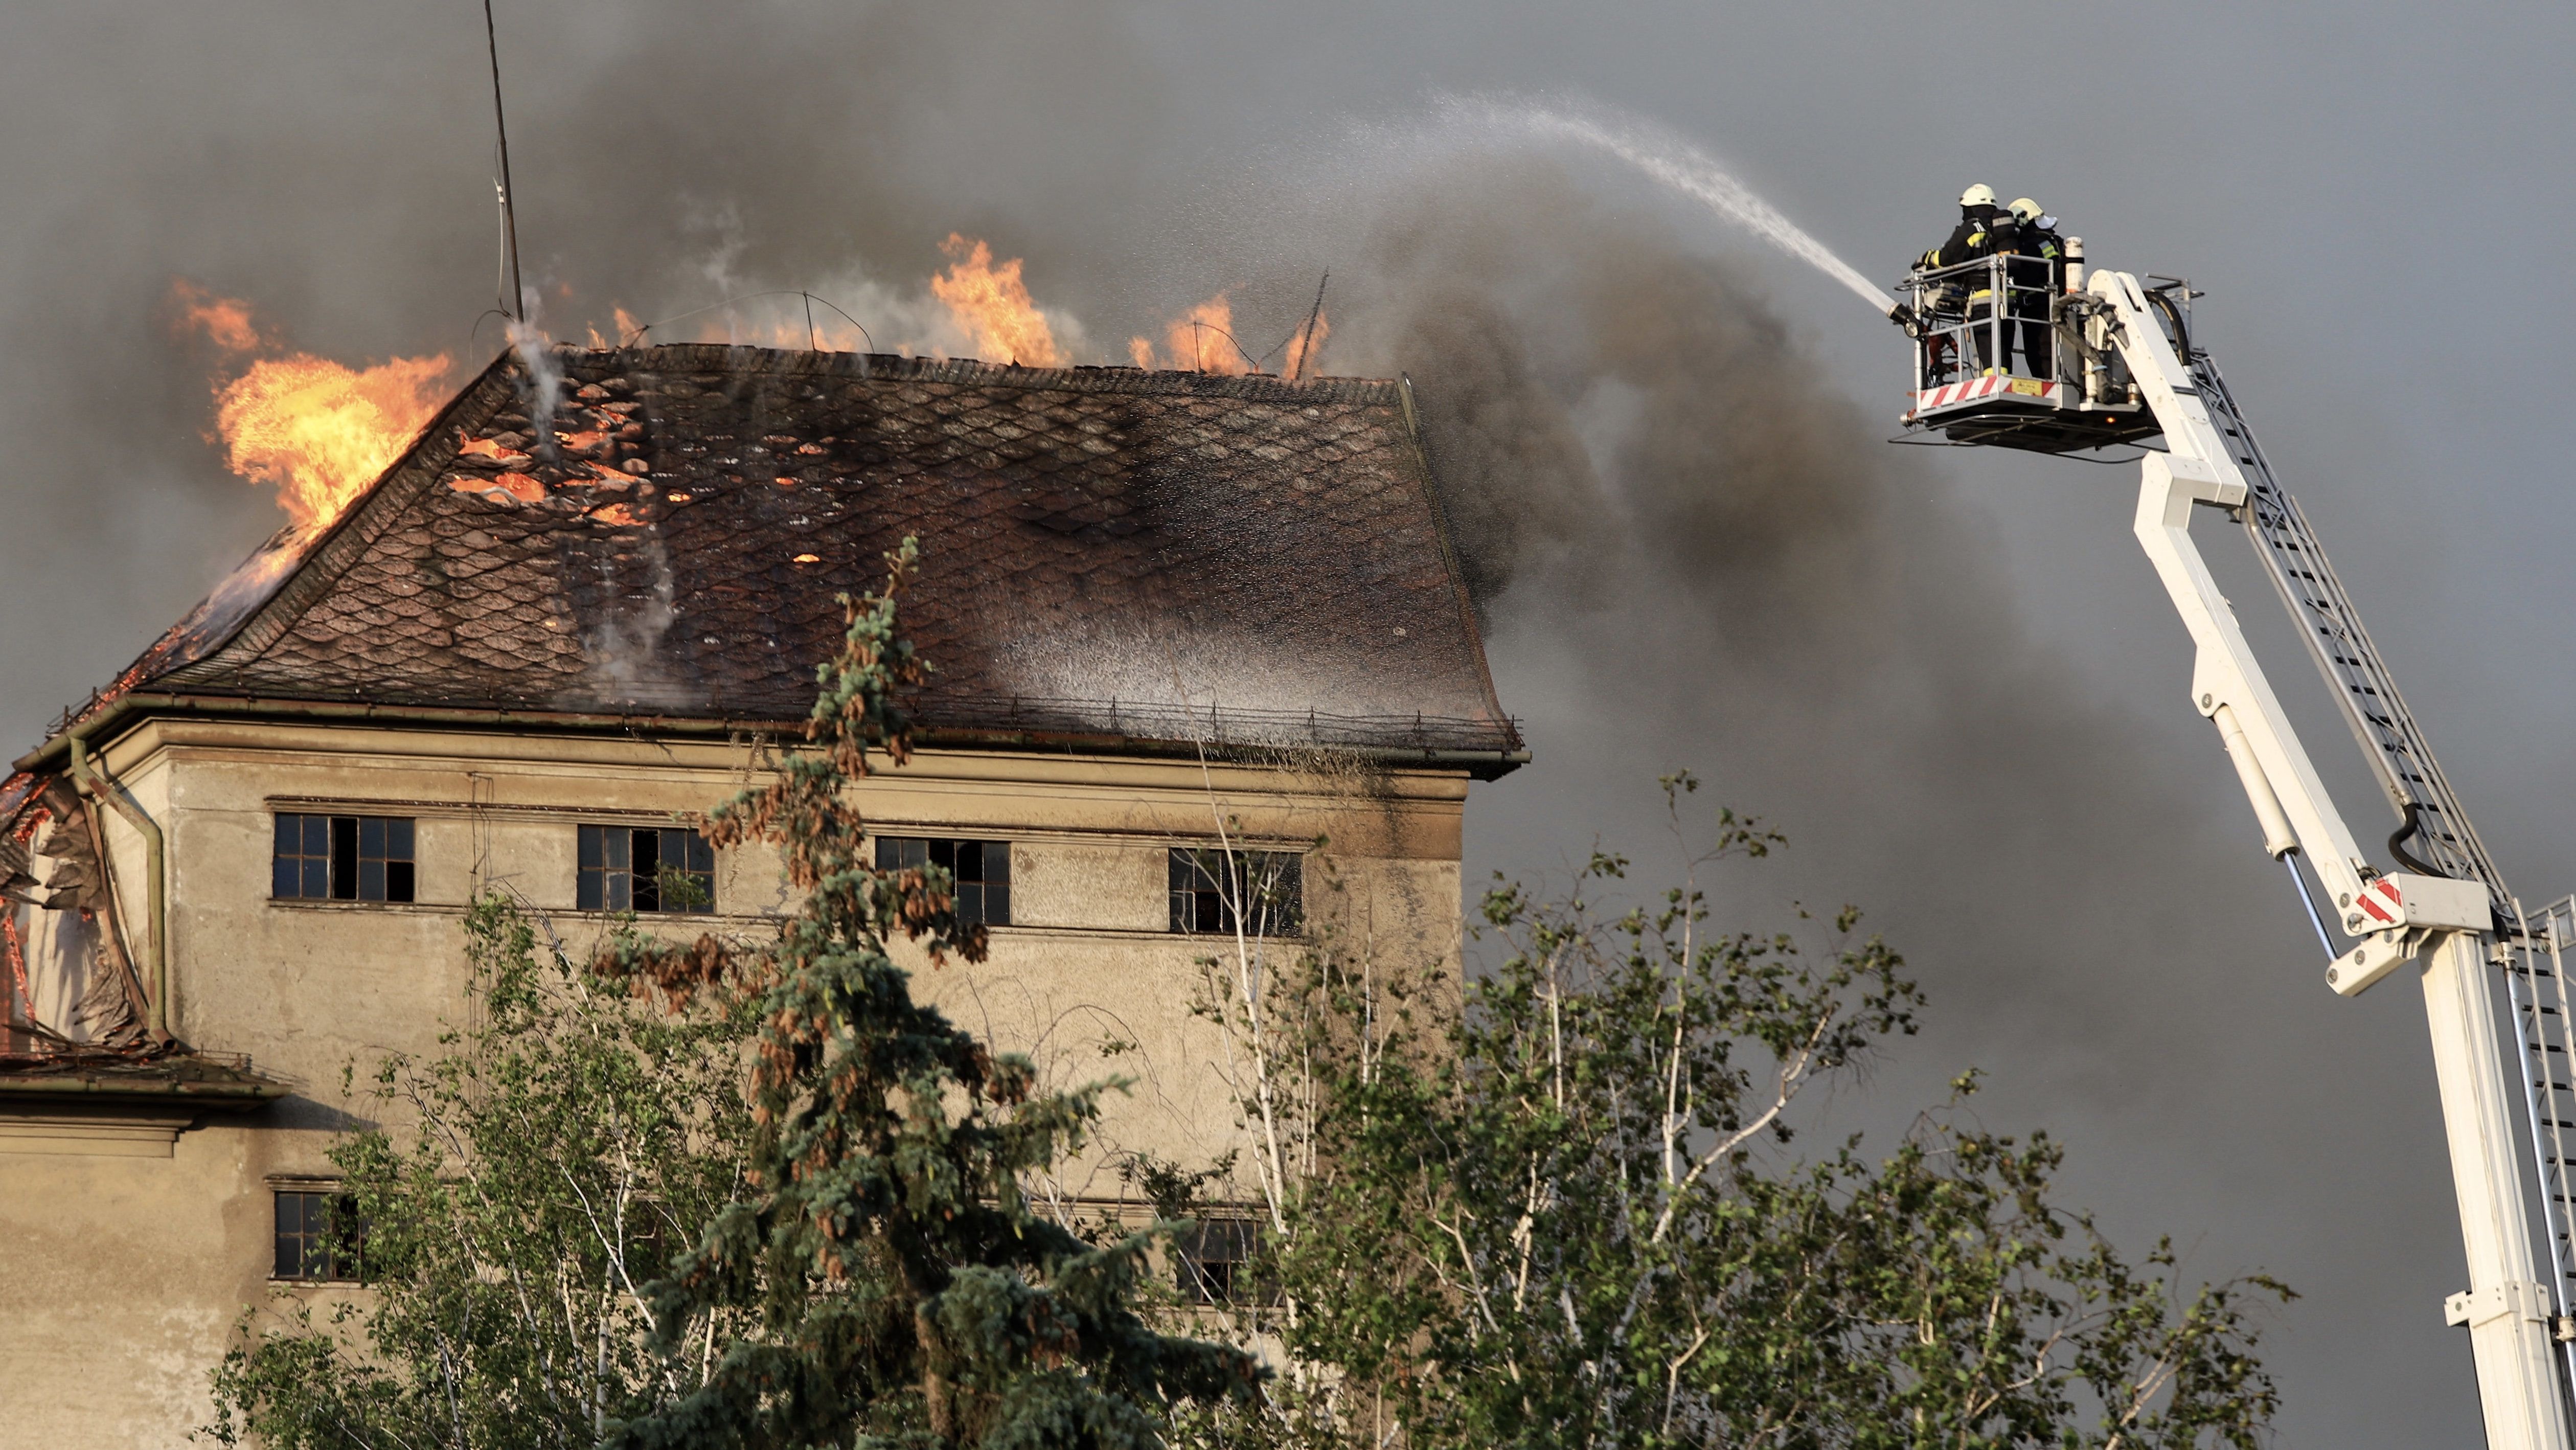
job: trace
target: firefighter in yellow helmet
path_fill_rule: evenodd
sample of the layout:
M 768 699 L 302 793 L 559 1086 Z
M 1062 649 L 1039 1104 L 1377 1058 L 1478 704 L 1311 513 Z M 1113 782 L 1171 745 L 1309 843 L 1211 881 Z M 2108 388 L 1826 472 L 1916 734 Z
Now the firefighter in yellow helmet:
M 2065 271 L 2064 248 L 2056 217 L 2049 215 L 2030 197 L 2014 199 L 1994 230 L 1995 250 L 2007 256 L 2008 314 L 2018 325 L 2023 365 L 2030 377 L 2053 379 L 2053 299 L 2063 288 Z M 2011 363 L 2008 337 L 2006 363 Z

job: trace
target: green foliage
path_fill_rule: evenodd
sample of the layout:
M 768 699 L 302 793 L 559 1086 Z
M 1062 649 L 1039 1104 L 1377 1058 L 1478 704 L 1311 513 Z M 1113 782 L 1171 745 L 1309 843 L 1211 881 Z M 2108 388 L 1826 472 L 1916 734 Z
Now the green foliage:
M 1270 1018 L 1285 1057 L 1316 1065 L 1313 1169 L 1290 1193 L 1272 1268 L 1289 1299 L 1275 1326 L 1306 1370 L 1263 1426 L 1224 1416 L 1233 1438 L 1469 1447 L 1680 1446 L 2251 1446 L 2274 1409 L 2274 1389 L 2254 1356 L 2247 1297 L 2288 1292 L 2262 1277 L 2180 1293 L 2165 1244 L 2135 1267 L 2048 1196 L 2060 1149 L 1978 1130 L 1952 1107 L 1926 1114 L 1883 1161 L 1863 1158 L 1856 1137 L 1813 1162 L 1789 1156 L 1791 1106 L 1804 1088 L 1845 1075 L 1889 1035 L 1912 1032 L 1918 996 L 1898 956 L 1842 912 L 1821 951 L 1788 934 L 1713 933 L 1696 875 L 1709 861 L 1767 853 L 1778 838 L 1725 814 L 1717 843 L 1657 905 L 1605 921 L 1585 897 L 1625 874 L 1622 859 L 1597 855 L 1561 904 L 1500 884 L 1483 899 L 1485 928 L 1506 946 L 1500 965 L 1464 985 L 1464 1014 L 1424 1026 L 1371 1011 L 1350 968 L 1322 962 L 1280 987 Z M 1667 780 L 1677 823 L 1688 777 Z
M 922 942 L 931 960 L 983 958 L 983 930 L 957 921 L 950 874 L 933 866 L 880 871 L 870 863 L 851 789 L 874 746 L 901 763 L 909 744 L 895 694 L 924 673 L 896 629 L 895 599 L 915 559 L 907 541 L 882 596 L 851 602 L 844 652 L 822 666 L 807 748 L 786 753 L 768 786 L 745 791 L 711 815 L 706 834 L 719 847 L 773 843 L 804 903 L 773 942 L 751 950 L 706 938 L 686 950 L 629 937 L 602 959 L 601 968 L 687 996 L 710 990 L 747 999 L 756 1022 L 746 1189 L 651 1293 L 655 1353 L 670 1353 L 716 1323 L 740 1322 L 701 1387 L 619 1428 L 610 1443 L 633 1446 L 864 1444 L 894 1446 L 1158 1448 L 1162 1407 L 1250 1391 L 1258 1373 L 1243 1353 L 1152 1331 L 1132 1308 L 1151 1238 L 1140 1234 L 1096 1246 L 1030 1209 L 1022 1183 L 1079 1149 L 1104 1087 L 1045 1092 L 1026 1058 L 996 1054 L 913 997 L 887 946 L 898 935 Z
M 657 1341 L 645 1288 L 736 1192 L 748 1130 L 739 1058 L 752 1024 L 740 1007 L 717 1004 L 675 1016 L 572 964 L 510 900 L 495 894 L 476 903 L 464 923 L 480 1026 L 442 1034 L 443 1053 L 426 1062 L 396 1055 L 379 1065 L 371 1090 L 380 1115 L 405 1126 L 356 1132 L 330 1150 L 364 1230 L 360 1269 L 371 1293 L 322 1311 L 286 1298 L 282 1316 L 254 1313 L 214 1379 L 217 1417 L 206 1436 L 226 1446 L 251 1437 L 274 1447 L 500 1446 L 582 1444 L 699 1380 L 703 1350 Z

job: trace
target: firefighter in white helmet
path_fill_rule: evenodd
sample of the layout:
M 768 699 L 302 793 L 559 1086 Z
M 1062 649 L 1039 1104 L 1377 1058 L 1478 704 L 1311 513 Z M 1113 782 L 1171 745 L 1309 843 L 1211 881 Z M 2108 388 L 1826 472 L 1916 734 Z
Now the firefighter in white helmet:
M 1968 186 L 1960 196 L 1961 219 L 1947 241 L 1921 255 L 1917 269 L 1928 271 L 1952 266 L 1990 256 L 1994 249 L 1994 226 L 1999 213 L 1993 188 L 1981 183 Z M 1990 283 L 1980 276 L 1964 286 L 1945 286 L 1933 304 L 1936 311 L 1948 311 L 1964 291 L 1967 319 L 1976 322 L 1992 315 L 1992 291 Z M 1944 379 L 1953 360 L 1946 355 L 1951 339 L 1936 337 L 1926 339 L 1927 347 L 1934 349 L 1927 376 Z M 1975 329 L 1980 367 L 1990 367 L 1991 327 Z

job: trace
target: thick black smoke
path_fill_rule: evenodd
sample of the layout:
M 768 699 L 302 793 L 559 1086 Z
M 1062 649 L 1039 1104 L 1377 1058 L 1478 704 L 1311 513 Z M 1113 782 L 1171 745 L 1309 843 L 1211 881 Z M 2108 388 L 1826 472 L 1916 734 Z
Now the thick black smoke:
M 2461 1371 L 2432 1326 L 2401 1313 L 2443 1283 L 2454 1232 L 2438 1155 L 2403 1196 L 2386 1188 L 2394 1122 L 2435 1148 L 2415 1007 L 2389 1002 L 2365 1030 L 2386 1068 L 2316 1072 L 2322 960 L 2227 782 L 2215 742 L 2146 732 L 2089 696 L 2070 660 L 2034 642 L 2005 588 L 2003 549 L 1921 453 L 1897 448 L 1812 358 L 1744 266 L 1706 257 L 1657 213 L 1624 211 L 1545 165 L 1451 163 L 1373 226 L 1368 304 L 1386 315 L 1363 343 L 1415 378 L 1508 705 L 1526 713 L 1538 764 L 1487 791 L 1474 819 L 1477 858 L 1523 871 L 1580 859 L 1586 825 L 1635 858 L 1641 883 L 1667 881 L 1679 855 L 1657 827 L 1654 776 L 1688 765 L 1725 801 L 1764 814 L 1793 837 L 1788 858 L 1728 875 L 1720 897 L 1748 923 L 1781 922 L 1791 897 L 1825 908 L 1852 900 L 1912 959 L 1933 1000 L 1924 1039 L 1902 1046 L 1868 1099 L 1841 1104 L 1830 1121 L 1885 1133 L 1972 1063 L 1993 1075 L 1981 1109 L 1997 1128 L 2044 1129 L 2073 1145 L 2069 1183 L 2130 1244 L 2170 1231 L 2209 1278 L 2269 1267 L 2309 1295 L 2275 1329 L 2292 1400 L 2331 1377 L 2315 1355 L 2361 1352 L 2394 1376 L 2419 1354 Z M 2122 473 L 2106 493 L 2105 526 L 2121 527 L 2132 478 Z M 2360 1348 L 2328 1326 L 2347 1318 L 2379 1326 Z M 2182 682 L 2180 649 L 2154 660 Z

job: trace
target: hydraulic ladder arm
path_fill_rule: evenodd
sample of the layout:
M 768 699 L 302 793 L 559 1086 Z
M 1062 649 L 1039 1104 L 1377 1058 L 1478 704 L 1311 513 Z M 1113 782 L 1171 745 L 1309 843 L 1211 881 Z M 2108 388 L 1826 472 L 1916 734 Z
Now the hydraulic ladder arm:
M 2203 353 L 2178 354 L 2134 276 L 2098 271 L 2087 291 L 2162 430 L 2168 450 L 2146 456 L 2134 530 L 2197 645 L 2192 702 L 2216 726 L 2275 859 L 2305 854 L 2344 931 L 2362 943 L 2330 964 L 2328 986 L 2350 996 L 2406 965 L 2421 969 L 2469 1273 L 2469 1289 L 2445 1302 L 2447 1322 L 2470 1328 L 2490 1450 L 2574 1450 L 2567 1375 L 2576 1376 L 2569 1312 L 2568 1155 L 2558 1133 L 2571 1126 L 2565 1013 L 2539 1001 L 2544 959 L 2527 951 L 2518 967 L 2502 928 L 2513 902 L 2448 786 L 2294 501 L 2278 486 L 2215 367 Z M 2243 522 L 2404 824 L 2390 844 L 2399 861 L 2425 870 L 2380 873 L 2363 855 L 2316 773 L 2189 532 L 2198 505 L 2217 507 Z M 2494 986 L 2504 980 L 2520 1055 L 2507 1054 Z M 2407 853 L 2409 837 L 2428 860 Z

